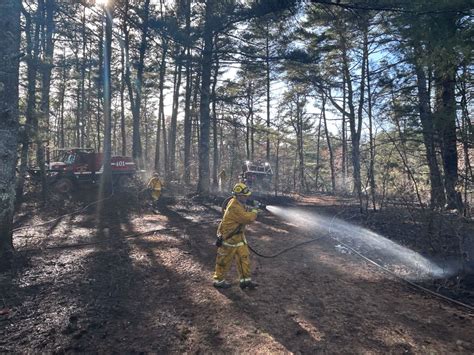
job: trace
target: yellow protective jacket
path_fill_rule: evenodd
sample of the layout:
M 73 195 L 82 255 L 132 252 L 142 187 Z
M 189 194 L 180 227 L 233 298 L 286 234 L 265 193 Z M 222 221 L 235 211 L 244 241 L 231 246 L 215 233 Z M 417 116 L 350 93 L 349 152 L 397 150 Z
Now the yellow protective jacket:
M 158 200 L 161 194 L 162 184 L 158 177 L 152 177 L 149 181 L 147 185 L 148 188 L 152 189 L 151 193 L 152 197 L 154 200 Z
M 152 189 L 153 190 L 161 190 L 162 188 L 162 184 L 158 177 L 152 177 L 149 181 L 147 185 L 147 187 Z
M 218 228 L 218 234 L 222 236 L 225 242 L 229 244 L 236 244 L 242 242 L 246 243 L 244 234 L 245 230 L 245 225 L 249 224 L 256 220 L 257 214 L 256 212 L 247 212 L 244 206 L 238 201 L 236 197 L 233 197 L 228 204 L 226 209 L 222 220 Z M 234 233 L 238 231 L 238 233 Z

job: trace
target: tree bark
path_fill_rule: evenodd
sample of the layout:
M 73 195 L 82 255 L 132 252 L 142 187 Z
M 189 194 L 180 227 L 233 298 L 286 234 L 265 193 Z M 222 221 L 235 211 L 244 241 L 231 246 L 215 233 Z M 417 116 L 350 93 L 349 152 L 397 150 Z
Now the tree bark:
M 201 79 L 201 72 L 197 71 L 195 79 L 192 103 L 192 107 L 191 112 L 192 112 L 191 119 L 191 154 L 190 154 L 193 159 L 198 155 L 197 150 L 199 149 L 198 145 L 200 140 L 199 121 L 198 109 L 197 108 L 199 104 L 200 85 Z M 190 163 L 191 172 L 191 176 L 198 176 L 198 164 L 194 164 Z
M 324 124 L 325 130 L 326 139 L 329 153 L 329 159 L 331 175 L 331 182 L 332 192 L 334 193 L 336 190 L 336 179 L 335 174 L 334 159 L 334 155 L 332 147 L 328 128 L 325 109 L 326 99 L 326 98 L 323 94 L 322 99 L 322 116 Z
M 170 180 L 174 180 L 176 177 L 176 151 L 177 129 L 177 121 L 179 105 L 179 93 L 181 84 L 182 60 L 184 53 L 179 54 L 181 48 L 177 47 L 176 50 L 177 62 L 175 68 L 174 92 L 173 95 L 172 112 L 170 124 L 169 137 L 169 152 L 170 168 L 168 174 Z
M 354 178 L 355 188 L 358 196 L 361 213 L 363 209 L 362 190 L 360 160 L 360 140 L 362 128 L 362 124 L 363 116 L 362 116 L 365 99 L 366 64 L 368 53 L 368 24 L 365 22 L 363 30 L 363 54 L 361 68 L 361 73 L 359 91 L 359 102 L 357 116 L 357 127 L 355 127 L 356 122 L 352 119 L 351 126 L 351 130 L 353 166 L 354 168 L 353 174 Z M 347 66 L 345 71 L 349 72 L 349 68 Z
M 346 80 L 345 75 L 343 75 L 342 88 L 343 95 L 342 112 L 342 158 L 341 156 L 342 162 L 342 180 L 343 190 L 346 191 L 347 173 L 347 140 L 346 113 L 345 115 L 346 109 Z
M 473 171 L 470 159 L 470 150 L 474 145 L 474 141 L 471 130 L 471 121 L 468 106 L 468 89 L 467 84 L 471 75 L 467 68 L 467 64 L 463 62 L 462 70 L 462 74 L 460 82 L 461 110 L 461 134 L 464 159 L 464 206 L 466 206 L 468 202 L 468 186 L 474 182 L 473 175 Z M 468 209 L 464 207 L 464 216 L 468 216 Z
M 296 107 L 297 127 L 298 127 L 297 132 L 297 138 L 298 150 L 297 148 L 298 156 L 298 169 L 299 175 L 300 191 L 306 191 L 305 171 L 304 154 L 303 126 L 303 115 L 302 108 L 303 104 L 300 104 L 299 95 L 297 97 Z
M 457 197 L 456 186 L 458 178 L 458 159 L 457 148 L 456 125 L 456 109 L 455 86 L 455 80 L 456 68 L 452 65 L 441 72 L 435 70 L 436 100 L 436 125 L 441 146 L 441 153 L 443 161 L 444 173 L 444 183 L 447 200 L 447 208 L 459 208 L 459 201 Z
M 190 185 L 190 174 L 191 170 L 190 166 L 191 150 L 191 138 L 192 125 L 191 108 L 192 86 L 192 72 L 191 43 L 186 43 L 186 81 L 185 98 L 184 121 L 184 181 L 186 185 Z M 191 0 L 186 0 L 185 15 L 185 30 L 188 40 L 190 39 L 191 27 L 190 29 L 191 15 Z
M 0 2 L 0 57 L 0 103 L 0 148 L 1 156 L 0 161 L 2 168 L 0 172 L 0 272 L 9 267 L 13 249 L 12 230 L 12 224 L 14 212 L 15 194 L 15 174 L 18 140 L 18 101 L 20 45 L 20 1 L 9 0 Z
M 85 8 L 83 11 L 81 31 L 82 31 L 82 57 L 80 69 L 80 103 L 79 118 L 81 122 L 80 129 L 80 135 L 81 137 L 79 146 L 84 147 L 85 145 L 85 131 L 86 127 L 85 116 L 85 106 L 86 102 L 85 93 L 85 73 L 87 57 L 87 47 L 86 24 L 86 19 Z
M 121 152 L 122 156 L 126 156 L 127 150 L 126 152 L 127 145 L 125 115 L 125 73 L 126 69 L 125 68 L 125 52 L 123 46 L 121 49 L 121 72 L 120 95 L 120 108 L 121 110 L 120 115 L 121 121 L 120 119 L 121 135 Z
M 25 17 L 25 32 L 26 42 L 27 64 L 27 92 L 26 115 L 26 122 L 21 137 L 22 142 L 20 169 L 19 177 L 16 189 L 16 197 L 20 203 L 23 195 L 25 177 L 28 164 L 28 156 L 30 143 L 30 139 L 34 134 L 33 126 L 34 124 L 36 112 L 36 81 L 38 65 L 40 25 L 38 20 L 36 21 L 33 39 L 31 35 L 33 21 L 30 14 L 22 7 L 22 12 Z M 42 10 L 38 7 L 34 18 L 39 19 Z
M 372 97 L 370 83 L 370 77 L 369 54 L 367 50 L 366 52 L 367 57 L 366 61 L 367 93 L 368 111 L 369 131 L 369 140 L 370 158 L 368 176 L 369 179 L 370 193 L 372 204 L 373 211 L 376 211 L 376 194 L 375 171 L 375 141 L 373 131 L 372 103 Z
M 164 161 L 165 159 L 165 174 L 166 172 L 166 137 L 167 136 L 163 135 L 164 138 L 162 142 L 160 135 L 161 131 L 165 131 L 164 122 L 164 85 L 166 69 L 166 59 L 168 48 L 168 40 L 163 37 L 162 44 L 162 56 L 160 65 L 159 88 L 159 98 L 158 121 L 158 126 L 156 139 L 155 160 L 155 170 L 160 172 L 161 148 L 161 143 L 163 143 L 165 154 Z
M 65 145 L 64 124 L 65 102 L 66 85 L 67 77 L 66 64 L 65 60 L 62 62 L 62 66 L 60 82 L 60 87 L 58 96 L 60 101 L 59 126 L 58 139 L 59 147 L 64 149 Z M 65 59 L 65 51 L 65 49 L 63 53 Z
M 269 35 L 269 25 L 267 21 L 266 28 L 265 54 L 265 58 L 266 90 L 266 105 L 267 110 L 266 115 L 267 115 L 266 120 L 266 126 L 267 130 L 266 137 L 266 158 L 267 162 L 270 162 L 270 126 L 271 122 L 270 107 L 270 92 L 271 88 L 270 77 L 270 66 Z
M 199 175 L 197 191 L 200 195 L 208 195 L 210 187 L 209 145 L 210 125 L 210 116 L 209 112 L 210 94 L 211 75 L 213 48 L 213 34 L 212 21 L 214 6 L 214 0 L 208 0 L 206 4 L 204 32 L 203 36 L 204 42 L 204 46 L 202 58 L 201 98 L 200 99 L 200 129 L 199 152 Z
M 422 127 L 423 141 L 425 146 L 426 154 L 429 170 L 431 192 L 430 201 L 431 207 L 443 207 L 446 201 L 440 171 L 436 157 L 435 141 L 433 119 L 430 107 L 430 100 L 429 93 L 426 86 L 426 76 L 423 68 L 417 59 L 415 62 L 415 69 L 417 78 L 418 98 L 418 108 Z M 421 54 L 421 47 L 415 44 L 415 56 L 418 58 Z
M 41 121 L 48 126 L 50 117 L 50 97 L 51 75 L 53 64 L 54 45 L 53 38 L 54 24 L 53 19 L 56 5 L 54 0 L 46 0 L 45 4 L 45 18 L 46 22 L 45 31 L 45 44 L 43 60 L 41 69 L 42 75 L 42 84 L 40 110 L 41 114 Z M 38 124 L 37 141 L 37 160 L 40 168 L 42 199 L 45 203 L 47 196 L 47 187 L 45 167 L 45 148 L 43 144 L 42 127 Z
M 217 54 L 217 47 L 214 57 L 214 73 L 212 85 L 212 90 L 211 94 L 212 102 L 212 113 L 213 135 L 213 166 L 212 173 L 213 189 L 217 190 L 219 185 L 218 178 L 219 161 L 218 138 L 218 127 L 217 123 L 216 100 L 216 89 L 219 70 L 219 58 Z M 216 47 L 217 45 L 217 35 L 215 38 Z
M 143 18 L 141 39 L 139 51 L 139 59 L 137 64 L 136 85 L 136 95 L 134 105 L 132 108 L 133 122 L 133 128 L 132 155 L 134 159 L 138 164 L 140 168 L 144 167 L 141 138 L 140 129 L 140 117 L 142 94 L 142 90 L 144 66 L 144 62 L 147 45 L 149 10 L 150 0 L 145 0 L 143 11 Z
M 320 155 L 321 145 L 321 124 L 323 112 L 321 110 L 321 115 L 319 119 L 316 144 L 316 167 L 315 186 L 318 191 L 319 182 L 320 170 L 320 163 L 321 159 Z
M 110 73 L 111 65 L 111 50 L 113 15 L 113 8 L 109 5 L 104 6 L 105 18 L 105 31 L 104 54 L 104 138 L 103 161 L 103 171 L 100 182 L 100 198 L 104 198 L 105 194 L 111 190 L 112 186 L 111 157 L 111 114 L 112 116 L 111 107 L 111 71 Z
M 97 108 L 96 122 L 97 144 L 97 151 L 100 152 L 101 150 L 101 109 L 104 93 L 105 93 L 104 88 L 104 82 L 103 78 L 104 72 L 104 32 L 103 25 L 101 22 L 100 26 L 99 33 L 98 67 L 98 81 L 97 85 L 98 87 L 97 104 L 96 108 Z

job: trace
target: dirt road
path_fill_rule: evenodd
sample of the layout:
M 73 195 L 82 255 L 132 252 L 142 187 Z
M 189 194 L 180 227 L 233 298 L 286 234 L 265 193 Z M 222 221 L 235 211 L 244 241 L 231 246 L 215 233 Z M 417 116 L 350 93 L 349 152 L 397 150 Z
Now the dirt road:
M 113 352 L 270 353 L 474 353 L 474 316 L 454 306 L 416 291 L 373 268 L 356 256 L 339 253 L 331 239 L 325 238 L 272 259 L 263 259 L 252 255 L 254 278 L 261 286 L 255 291 L 241 291 L 235 282 L 231 289 L 219 291 L 212 287 L 211 279 L 215 256 L 214 237 L 218 213 L 211 207 L 182 201 L 163 208 L 161 215 L 139 214 L 130 209 L 112 213 L 102 234 L 95 234 L 95 218 L 93 214 L 71 216 L 47 227 L 23 232 L 16 237 L 17 249 L 30 250 L 24 253 L 24 264 L 13 274 L 0 274 L 0 352 L 79 352 L 102 351 Z M 270 254 L 309 238 L 296 227 L 266 215 L 249 229 L 248 239 L 255 249 Z M 162 228 L 161 232 L 140 236 L 135 233 Z M 43 249 L 50 245 L 74 245 L 70 248 Z M 234 268 L 230 274 L 236 279 Z

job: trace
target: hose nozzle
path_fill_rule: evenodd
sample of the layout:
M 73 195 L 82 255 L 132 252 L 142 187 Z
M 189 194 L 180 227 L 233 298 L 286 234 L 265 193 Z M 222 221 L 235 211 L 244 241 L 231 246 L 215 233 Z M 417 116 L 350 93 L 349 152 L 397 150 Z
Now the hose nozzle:
M 252 206 L 250 207 L 256 208 L 262 210 L 266 210 L 267 206 L 259 201 L 255 200 L 252 200 L 250 204 Z

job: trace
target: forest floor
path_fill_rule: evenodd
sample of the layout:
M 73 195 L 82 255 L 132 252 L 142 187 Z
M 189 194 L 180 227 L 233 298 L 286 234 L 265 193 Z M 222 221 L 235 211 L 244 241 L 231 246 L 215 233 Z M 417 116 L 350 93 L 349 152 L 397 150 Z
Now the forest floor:
M 102 231 L 98 232 L 95 206 L 43 226 L 39 224 L 86 205 L 84 193 L 81 199 L 54 200 L 44 209 L 32 202 L 25 204 L 16 220 L 16 227 L 34 226 L 16 231 L 14 241 L 18 254 L 14 271 L 0 274 L 0 352 L 28 353 L 35 352 L 80 352 L 267 353 L 474 353 L 474 313 L 425 293 L 374 267 L 353 253 L 341 251 L 337 242 L 318 231 L 310 233 L 271 214 L 264 214 L 248 228 L 247 239 L 254 248 L 265 254 L 272 254 L 316 236 L 322 239 L 291 250 L 275 258 L 266 259 L 251 255 L 253 278 L 260 286 L 254 291 L 242 291 L 237 285 L 235 267 L 231 269 L 232 288 L 223 291 L 213 288 L 212 279 L 216 250 L 214 246 L 215 232 L 220 215 L 218 206 L 210 202 L 175 196 L 167 199 L 159 214 L 152 214 L 138 196 L 116 195 L 106 202 Z M 419 249 L 427 243 L 417 240 L 425 226 L 410 214 L 401 217 L 399 209 L 388 209 L 363 220 L 357 218 L 357 208 L 347 199 L 320 195 L 300 198 L 292 205 L 304 210 L 349 220 L 389 237 L 398 236 L 399 242 Z M 472 293 L 465 289 L 463 302 L 472 302 Z

